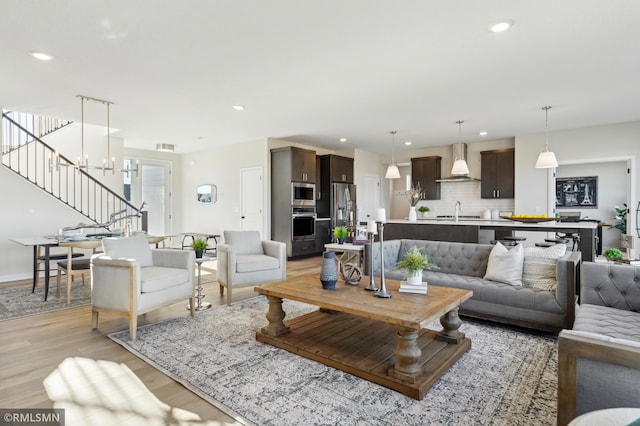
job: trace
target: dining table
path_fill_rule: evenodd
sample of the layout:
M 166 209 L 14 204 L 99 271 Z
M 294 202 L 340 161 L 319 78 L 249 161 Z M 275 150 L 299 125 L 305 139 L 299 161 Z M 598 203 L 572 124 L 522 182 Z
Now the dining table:
M 44 254 L 43 258 L 45 265 L 45 288 L 44 301 L 47 301 L 50 281 L 50 264 L 51 256 L 50 251 L 51 247 L 65 247 L 68 249 L 67 258 L 67 269 L 71 272 L 74 255 L 72 250 L 77 249 L 89 249 L 94 251 L 102 245 L 102 238 L 112 235 L 107 235 L 89 237 L 85 236 L 60 237 L 56 236 L 28 237 L 23 237 L 11 238 L 10 240 L 21 245 L 33 247 L 33 282 L 32 293 L 35 292 L 35 288 L 38 280 L 38 270 L 37 265 L 39 254 L 39 247 L 44 248 Z M 66 299 L 66 303 L 70 305 L 72 274 L 67 273 Z M 162 236 L 156 236 L 146 235 L 150 244 L 155 244 L 156 249 L 166 237 Z

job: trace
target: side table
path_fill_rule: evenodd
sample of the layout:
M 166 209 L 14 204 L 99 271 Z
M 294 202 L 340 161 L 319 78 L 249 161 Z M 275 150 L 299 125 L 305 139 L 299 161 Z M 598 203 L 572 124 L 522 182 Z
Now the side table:
M 211 303 L 207 302 L 202 303 L 202 299 L 206 296 L 202 292 L 203 288 L 202 287 L 201 281 L 202 263 L 213 259 L 209 257 L 204 256 L 201 258 L 196 258 L 195 261 L 197 265 L 197 283 L 195 299 L 196 301 L 195 311 L 199 311 L 207 309 L 211 307 Z M 190 310 L 192 305 L 188 304 L 186 309 Z

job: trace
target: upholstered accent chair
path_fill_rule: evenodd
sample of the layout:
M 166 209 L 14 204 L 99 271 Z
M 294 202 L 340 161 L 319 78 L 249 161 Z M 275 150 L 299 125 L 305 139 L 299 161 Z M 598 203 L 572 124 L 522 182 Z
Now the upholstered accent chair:
M 151 249 L 145 235 L 138 235 L 124 238 L 105 238 L 102 243 L 104 252 L 91 257 L 92 295 L 92 329 L 97 328 L 99 311 L 115 312 L 129 317 L 130 339 L 135 339 L 138 315 L 181 301 L 189 299 L 192 317 L 194 313 L 194 271 L 195 255 L 192 250 Z
M 622 407 L 640 407 L 640 267 L 604 263 L 584 262 L 582 266 L 581 279 L 580 305 L 577 311 L 573 329 L 560 331 L 558 342 L 558 426 L 564 426 L 577 416 L 594 410 Z
M 232 288 L 252 286 L 268 282 L 284 280 L 286 276 L 286 245 L 281 242 L 266 240 L 262 240 L 258 231 L 224 231 L 224 243 L 218 244 L 218 268 L 217 275 L 221 297 L 227 288 L 226 302 L 229 306 L 232 302 Z

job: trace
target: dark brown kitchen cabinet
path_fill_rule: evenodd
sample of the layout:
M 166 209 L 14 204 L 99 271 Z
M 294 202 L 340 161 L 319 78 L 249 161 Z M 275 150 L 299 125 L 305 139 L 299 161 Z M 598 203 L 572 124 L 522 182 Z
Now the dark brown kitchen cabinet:
M 316 245 L 315 249 L 316 253 L 323 253 L 325 249 L 325 244 L 329 244 L 332 240 L 331 227 L 331 220 L 328 219 L 324 220 L 316 220 L 316 233 L 315 237 Z
M 324 181 L 328 175 L 328 182 L 349 183 L 354 183 L 353 162 L 353 158 L 330 154 L 331 155 L 326 155 L 320 156 L 323 180 Z
M 481 198 L 485 199 L 490 198 L 514 198 L 515 176 L 514 170 L 515 154 L 514 149 L 500 149 L 502 150 L 481 151 Z
M 278 152 L 284 152 L 280 155 L 285 155 L 289 157 L 291 172 L 291 182 L 300 182 L 315 183 L 316 175 L 316 155 L 315 151 L 308 150 L 295 147 L 287 147 L 282 149 L 282 151 L 278 150 Z
M 427 157 L 411 158 L 411 169 L 412 185 L 420 184 L 422 191 L 422 199 L 427 200 L 438 200 L 441 198 L 440 189 L 440 183 L 435 181 L 441 178 L 441 156 L 431 156 Z

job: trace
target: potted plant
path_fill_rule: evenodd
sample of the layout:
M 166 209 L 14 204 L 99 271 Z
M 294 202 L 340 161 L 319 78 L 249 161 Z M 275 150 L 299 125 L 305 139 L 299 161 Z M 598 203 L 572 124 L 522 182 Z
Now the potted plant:
M 430 210 L 430 208 L 426 206 L 422 205 L 417 209 L 420 213 L 422 218 L 426 218 L 428 217 L 428 213 Z
M 196 258 L 202 258 L 203 254 L 207 247 L 207 241 L 201 238 L 197 238 L 192 242 L 191 246 L 193 250 L 194 250 L 196 254 Z
M 614 207 L 616 214 L 615 218 L 617 222 L 609 228 L 613 228 L 618 229 L 622 234 L 626 234 L 627 230 L 627 214 L 628 210 L 627 205 L 625 202 L 623 209 L 617 206 Z
M 603 252 L 603 255 L 607 260 L 612 261 L 614 260 L 623 258 L 624 255 L 623 255 L 622 251 L 616 248 L 611 248 Z
M 407 277 L 406 280 L 408 284 L 418 285 L 422 283 L 422 271 L 437 268 L 437 266 L 428 262 L 428 257 L 419 250 L 417 246 L 412 246 L 405 254 L 402 260 L 397 263 L 392 270 L 406 269 L 407 273 Z
M 348 231 L 346 227 L 342 226 L 338 226 L 334 228 L 333 233 L 334 237 L 338 242 L 339 244 L 343 244 L 344 240 L 347 236 L 348 235 Z

